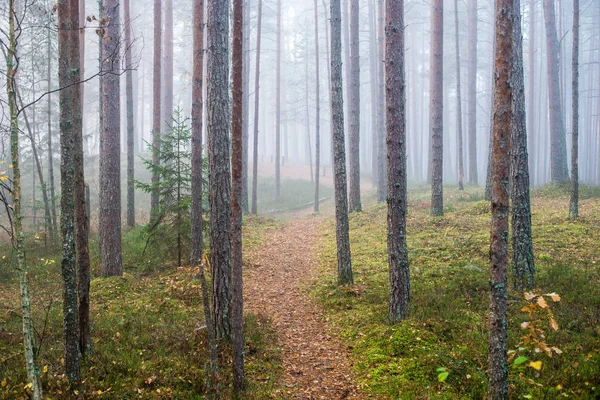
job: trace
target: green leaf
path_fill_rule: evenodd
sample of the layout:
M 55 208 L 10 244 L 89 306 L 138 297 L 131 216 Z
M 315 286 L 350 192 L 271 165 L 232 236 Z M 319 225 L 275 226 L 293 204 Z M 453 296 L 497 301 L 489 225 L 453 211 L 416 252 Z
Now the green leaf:
M 531 399 L 534 397 L 531 395 L 523 395 L 523 398 L 527 399 Z
M 529 359 L 525 356 L 521 356 L 514 360 L 514 365 L 520 365 L 526 362 Z
M 443 372 L 438 375 L 438 381 L 441 382 L 445 382 L 450 373 L 447 372 Z
M 436 369 L 436 372 L 445 372 L 446 370 L 446 368 L 444 367 L 440 367 Z

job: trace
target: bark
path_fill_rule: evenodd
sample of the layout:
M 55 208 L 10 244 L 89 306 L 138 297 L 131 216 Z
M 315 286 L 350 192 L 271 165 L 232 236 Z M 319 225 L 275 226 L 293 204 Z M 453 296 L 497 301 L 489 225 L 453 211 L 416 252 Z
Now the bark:
M 79 124 L 74 131 L 73 153 L 74 169 L 74 187 L 73 191 L 75 228 L 75 239 L 77 275 L 79 350 L 83 356 L 91 348 L 90 327 L 90 260 L 88 239 L 89 235 L 89 220 L 88 215 L 89 201 L 86 196 L 86 189 L 84 171 L 83 107 L 83 83 L 74 88 L 79 96 L 78 103 L 79 108 L 75 108 L 71 111 L 80 115 L 74 120 Z M 78 28 L 70 31 L 72 45 L 70 49 L 74 63 L 78 61 L 79 65 L 83 65 L 83 43 L 83 39 Z M 76 20 L 81 23 L 81 11 L 72 15 L 73 25 Z M 72 0 L 75 5 L 81 5 L 83 1 Z M 78 79 L 84 77 L 80 72 Z
M 52 232 L 54 232 L 57 237 L 57 223 L 54 178 L 54 156 L 52 146 L 52 95 L 48 93 L 47 100 L 47 112 L 48 126 L 47 138 L 48 170 L 48 180 L 50 193 L 51 209 L 52 222 L 51 227 Z M 47 55 L 48 59 L 47 70 L 47 90 L 49 93 L 52 89 L 52 70 L 51 66 L 52 54 L 51 38 L 50 29 L 48 29 L 47 42 Z M 51 242 L 55 245 L 56 239 Z
M 488 399 L 493 400 L 508 399 L 507 331 L 507 313 L 508 309 L 507 294 L 508 234 L 509 197 L 508 186 L 510 171 L 509 155 L 512 117 L 511 112 L 512 99 L 510 81 L 513 56 L 513 33 L 512 29 L 513 17 L 513 0 L 496 0 L 496 23 L 494 80 L 495 78 L 494 105 L 493 166 L 491 243 L 490 250 L 490 301 L 488 326 L 489 332 L 488 341 Z
M 230 131 L 229 70 L 229 2 L 220 0 L 208 0 L 207 33 L 208 37 L 207 68 L 207 124 L 209 167 L 210 249 L 213 284 L 213 303 L 215 326 L 217 338 L 229 340 L 231 336 L 231 259 L 230 214 L 231 187 L 229 135 Z
M 378 92 L 378 72 L 377 35 L 376 8 L 375 0 L 369 0 L 369 48 L 370 98 L 371 140 L 372 144 L 371 153 L 371 164 L 372 184 L 375 189 L 378 185 L 378 144 L 377 119 L 378 115 L 377 104 L 378 100 L 377 96 Z
M 431 144 L 432 194 L 431 207 L 431 216 L 441 216 L 444 214 L 443 205 L 443 0 L 432 0 L 432 48 L 431 53 L 432 61 L 430 73 L 431 77 L 430 100 L 430 125 L 432 143 Z
M 133 67 L 132 58 L 132 24 L 130 8 L 130 0 L 124 0 L 125 42 L 126 74 L 126 101 L 127 123 L 127 227 L 135 227 L 135 202 L 134 179 L 134 121 Z
M 378 134 L 378 178 L 377 199 L 379 203 L 384 202 L 387 197 L 387 174 L 386 157 L 387 151 L 386 147 L 385 112 L 385 105 L 384 80 L 385 82 L 384 61 L 385 56 L 384 49 L 385 45 L 384 32 L 384 0 L 378 0 L 378 46 L 379 50 L 378 59 L 379 63 L 378 102 L 377 101 L 378 116 L 377 120 L 378 124 L 377 128 Z
M 467 81 L 468 103 L 468 134 L 469 162 L 469 183 L 476 186 L 478 182 L 477 155 L 477 36 L 478 0 L 468 0 L 468 5 L 467 9 L 468 13 L 468 56 Z
M 59 96 L 60 100 L 61 186 L 61 228 L 63 241 L 62 246 L 62 259 L 61 266 L 63 282 L 63 303 L 65 359 L 65 373 L 70 382 L 80 381 L 80 374 L 77 281 L 75 235 L 75 203 L 74 199 L 75 179 L 75 139 L 81 129 L 82 114 L 80 90 L 76 83 L 80 80 L 79 69 L 79 37 L 71 34 L 78 31 L 79 17 L 78 0 L 61 0 L 58 4 L 59 52 L 59 86 L 64 87 L 71 85 L 75 85 L 61 91 Z
M 120 31 L 119 0 L 103 0 L 103 16 L 109 20 L 106 33 L 110 39 L 103 39 L 103 57 L 104 63 L 103 70 L 109 72 L 103 77 L 102 84 L 103 108 L 103 118 L 102 145 L 100 157 L 102 161 L 100 173 L 100 192 L 99 233 L 102 238 L 101 250 L 101 276 L 122 276 L 121 229 L 121 203 L 120 170 L 120 81 L 119 77 L 120 59 Z
M 258 167 L 258 157 L 259 109 L 260 104 L 259 100 L 260 90 L 260 62 L 261 40 L 262 18 L 262 0 L 258 0 L 257 21 L 257 30 L 255 76 L 254 99 L 254 117 L 253 140 L 253 170 L 252 193 L 252 203 L 251 214 L 256 215 L 257 213 L 257 189 Z
M 388 319 L 390 323 L 397 323 L 407 317 L 410 298 L 410 282 L 408 256 L 406 240 L 407 184 L 406 151 L 406 139 L 405 68 L 404 53 L 405 47 L 404 0 L 386 0 L 386 105 L 387 136 L 388 192 L 388 254 L 390 289 L 390 300 L 388 312 Z
M 573 5 L 573 34 L 572 83 L 572 129 L 571 188 L 569 214 L 569 218 L 577 218 L 579 215 L 578 209 L 579 195 L 579 113 L 579 23 L 579 16 L 580 12 L 579 7 L 579 0 L 574 0 Z
M 157 166 L 160 162 L 160 140 L 161 118 L 161 74 L 162 52 L 161 40 L 162 36 L 162 17 L 161 0 L 154 0 L 154 37 L 153 85 L 152 138 L 152 163 Z M 159 190 L 158 186 L 159 180 L 158 170 L 152 173 L 151 183 L 155 185 L 155 189 L 151 195 L 151 216 L 154 217 L 158 213 L 159 201 Z
M 15 0 L 9 0 L 8 7 L 9 27 L 8 36 L 8 44 L 6 62 L 7 91 L 10 117 L 10 143 L 13 179 L 12 198 L 13 220 L 14 225 L 13 230 L 14 234 L 13 243 L 16 247 L 17 255 L 23 327 L 23 336 L 24 352 L 28 379 L 32 386 L 32 400 L 42 400 L 42 388 L 36 354 L 35 338 L 31 314 L 30 297 L 27 279 L 27 270 L 24 246 L 25 242 L 22 225 L 21 202 L 21 183 L 19 145 L 19 134 L 15 80 L 18 64 L 15 59 L 17 49 L 16 45 L 15 24 L 16 17 L 15 10 Z
M 344 136 L 344 119 L 343 96 L 341 35 L 341 17 L 340 0 L 331 0 L 331 98 L 334 156 L 334 175 L 337 255 L 338 263 L 338 285 L 353 284 L 353 278 L 349 238 L 347 183 Z
M 569 177 L 567 163 L 566 138 L 563 112 L 562 111 L 561 93 L 559 79 L 559 44 L 557 36 L 554 0 L 543 0 L 546 32 L 548 81 L 550 118 L 551 160 L 550 164 L 551 170 L 551 181 L 561 183 L 568 181 Z
M 203 105 L 204 45 L 204 0 L 194 0 L 193 44 L 194 48 L 193 57 L 192 102 L 192 116 L 191 120 L 192 136 L 192 155 L 191 166 L 192 170 L 191 193 L 191 261 L 193 267 L 202 264 L 204 248 L 203 237 L 203 195 L 202 191 L 203 183 L 203 173 L 202 169 L 203 163 L 202 145 Z
M 314 0 L 315 34 L 315 81 L 316 85 L 315 90 L 315 163 L 315 185 L 314 208 L 314 212 L 319 212 L 319 202 L 320 158 L 321 147 L 320 140 L 320 67 L 319 63 L 320 59 L 319 48 L 319 34 L 318 11 L 318 0 Z
M 360 63 L 359 40 L 359 0 L 351 0 L 350 31 L 350 77 L 347 77 L 350 81 L 350 141 L 349 145 L 350 151 L 350 179 L 349 204 L 350 212 L 362 212 L 360 192 Z
M 163 98 L 162 102 L 161 121 L 162 128 L 160 131 L 164 133 L 171 130 L 171 123 L 173 112 L 173 85 L 174 81 L 173 70 L 174 66 L 173 57 L 173 0 L 164 0 L 164 20 L 163 43 L 163 54 L 162 79 L 163 89 L 162 94 Z
M 244 215 L 249 214 L 249 129 L 250 79 L 250 10 L 251 0 L 245 0 L 244 5 L 244 18 L 243 41 L 243 126 L 243 136 L 242 171 L 243 175 L 242 182 L 242 210 Z
M 243 96 L 243 61 L 244 57 L 243 50 L 244 9 L 243 0 L 234 0 L 233 9 L 232 74 L 232 186 L 231 219 L 231 295 L 232 301 L 231 305 L 232 313 L 231 323 L 232 327 L 232 368 L 234 397 L 240 397 L 244 387 L 244 345 L 243 322 L 242 239 L 243 153 Z
M 534 255 L 532 239 L 529 170 L 529 164 L 527 144 L 526 114 L 525 107 L 525 93 L 521 23 L 520 12 L 513 12 L 513 58 L 511 74 L 512 106 L 511 162 L 511 188 L 510 192 L 512 203 L 512 237 L 513 255 L 512 264 L 515 288 L 519 290 L 534 288 Z M 514 10 L 520 10 L 520 0 L 513 0 Z
M 528 70 L 528 98 L 529 102 L 528 119 L 528 126 L 527 128 L 529 133 L 528 140 L 528 150 L 531 155 L 529 165 L 530 170 L 531 184 L 535 185 L 535 161 L 533 156 L 535 155 L 535 142 L 534 138 L 537 127 L 535 124 L 535 90 L 536 70 L 535 53 L 536 49 L 535 30 L 535 0 L 529 0 L 529 27 Z
M 463 153 L 463 142 L 462 119 L 462 107 L 461 84 L 460 48 L 459 39 L 459 29 L 458 6 L 458 1 L 454 0 L 455 12 L 455 34 L 456 44 L 457 88 L 457 125 L 458 147 L 458 169 L 459 179 L 458 186 L 459 190 L 464 190 L 464 166 L 463 162 L 464 158 Z
M 276 126 L 275 149 L 275 158 L 276 200 L 280 199 L 281 174 L 280 170 L 281 166 L 281 50 L 282 42 L 281 38 L 282 34 L 281 30 L 282 30 L 281 0 L 277 0 L 277 44 L 276 67 Z

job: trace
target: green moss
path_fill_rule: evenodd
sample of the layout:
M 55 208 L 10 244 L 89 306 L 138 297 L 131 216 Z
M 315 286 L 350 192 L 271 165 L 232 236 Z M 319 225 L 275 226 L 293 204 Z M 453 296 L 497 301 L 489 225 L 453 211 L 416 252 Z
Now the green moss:
M 385 205 L 366 206 L 364 212 L 350 216 L 351 244 L 356 281 L 355 288 L 337 289 L 333 280 L 335 269 L 335 235 L 333 222 L 324 223 L 320 254 L 322 273 L 320 280 L 315 283 L 313 293 L 327 312 L 332 325 L 353 350 L 355 368 L 367 392 L 387 398 L 428 399 L 484 398 L 487 390 L 487 313 L 489 301 L 489 284 L 488 280 L 490 220 L 489 203 L 482 201 L 483 189 L 468 188 L 464 193 L 449 187 L 444 190 L 449 212 L 442 218 L 429 218 L 429 194 L 426 188 L 416 188 L 409 193 L 409 213 L 407 221 L 407 235 L 411 273 L 411 306 L 409 319 L 396 326 L 386 324 L 388 285 Z M 568 220 L 568 196 L 546 195 L 553 187 L 535 191 L 533 199 L 533 236 L 536 253 L 536 284 L 543 293 L 558 292 L 564 300 L 552 307 L 561 329 L 556 332 L 547 332 L 547 342 L 561 349 L 563 354 L 550 359 L 528 349 L 523 352 L 531 359 L 544 361 L 538 376 L 532 368 L 510 369 L 510 383 L 515 398 L 528 394 L 536 398 L 555 398 L 564 393 L 574 398 L 594 398 L 600 395 L 600 249 L 600 196 L 593 196 L 581 202 L 581 218 L 575 221 Z M 509 350 L 517 347 L 521 337 L 520 323 L 528 319 L 519 309 L 524 305 L 521 295 L 509 289 Z M 438 382 L 436 368 L 444 367 L 450 374 L 445 382 Z

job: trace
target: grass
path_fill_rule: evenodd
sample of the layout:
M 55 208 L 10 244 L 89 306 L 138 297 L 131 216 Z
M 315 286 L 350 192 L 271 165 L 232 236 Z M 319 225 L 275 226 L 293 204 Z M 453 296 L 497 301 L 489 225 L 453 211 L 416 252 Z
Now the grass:
M 463 194 L 448 186 L 445 191 L 446 216 L 438 218 L 429 217 L 429 192 L 421 187 L 410 192 L 407 234 L 411 272 L 411 304 L 409 320 L 394 326 L 386 324 L 388 284 L 386 237 L 386 206 L 371 205 L 362 213 L 350 215 L 351 244 L 356 285 L 351 288 L 338 289 L 335 284 L 335 234 L 333 222 L 324 225 L 320 254 L 322 273 L 312 292 L 326 311 L 334 329 L 351 348 L 362 388 L 369 394 L 386 398 L 419 399 L 480 399 L 486 397 L 488 276 L 490 214 L 481 189 L 469 188 Z M 533 192 L 533 235 L 536 254 L 536 284 L 540 293 L 556 292 L 562 296 L 562 301 L 551 306 L 560 328 L 554 333 L 543 317 L 540 323 L 548 344 L 559 348 L 563 353 L 550 358 L 521 343 L 521 323 L 530 320 L 520 309 L 527 304 L 521 293 L 510 292 L 509 349 L 515 350 L 511 357 L 524 356 L 533 361 L 542 361 L 541 372 L 525 364 L 509 366 L 511 398 L 598 398 L 600 392 L 600 192 L 584 186 L 580 210 L 582 217 L 574 221 L 568 220 L 568 191 L 563 187 L 544 187 Z M 450 373 L 444 382 L 438 380 L 439 367 Z
M 142 226 L 123 232 L 123 256 L 124 276 L 119 278 L 98 279 L 100 264 L 96 237 L 89 242 L 92 267 L 91 306 L 93 353 L 82 362 L 82 383 L 72 388 L 64 378 L 62 311 L 62 281 L 60 275 L 60 250 L 45 248 L 41 239 L 30 233 L 27 239 L 29 279 L 33 302 L 32 309 L 38 343 L 41 343 L 39 356 L 45 395 L 52 399 L 94 398 L 203 399 L 205 366 L 208 361 L 206 332 L 202 307 L 199 282 L 193 279 L 194 271 L 188 267 L 177 268 L 169 256 L 154 254 L 151 250 L 142 255 L 147 240 Z M 15 256 L 10 247 L 5 245 L 0 251 L 0 276 L 0 399 L 26 399 L 28 391 L 21 336 L 21 318 L 18 285 L 14 270 Z M 261 315 L 246 314 L 245 319 L 245 346 L 248 389 L 245 399 L 268 398 L 278 385 L 281 363 L 276 335 L 268 318 Z M 282 226 L 283 221 L 263 216 L 245 217 L 243 229 L 245 252 L 251 251 L 261 244 L 266 233 Z M 230 358 L 224 355 L 221 361 L 224 378 L 230 375 Z M 281 207 L 288 207 L 305 200 L 286 197 Z M 230 384 L 226 378 L 222 383 L 227 397 Z M 294 183 L 284 182 L 283 189 L 293 187 Z M 266 189 L 261 195 L 268 196 Z

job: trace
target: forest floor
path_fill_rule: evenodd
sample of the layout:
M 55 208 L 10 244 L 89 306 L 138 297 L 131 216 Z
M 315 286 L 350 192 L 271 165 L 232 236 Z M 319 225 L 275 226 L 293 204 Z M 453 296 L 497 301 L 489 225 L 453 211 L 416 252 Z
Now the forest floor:
M 302 211 L 291 216 L 290 221 L 285 223 L 282 228 L 270 233 L 263 243 L 248 255 L 249 267 L 244 278 L 245 288 L 245 310 L 255 314 L 264 314 L 270 316 L 279 339 L 282 361 L 282 379 L 283 387 L 274 394 L 295 399 L 356 399 L 365 397 L 355 385 L 351 359 L 348 350 L 328 328 L 323 311 L 310 297 L 307 289 L 310 283 L 314 281 L 318 266 L 317 251 L 321 225 L 325 219 L 323 215 L 314 215 L 307 211 Z

